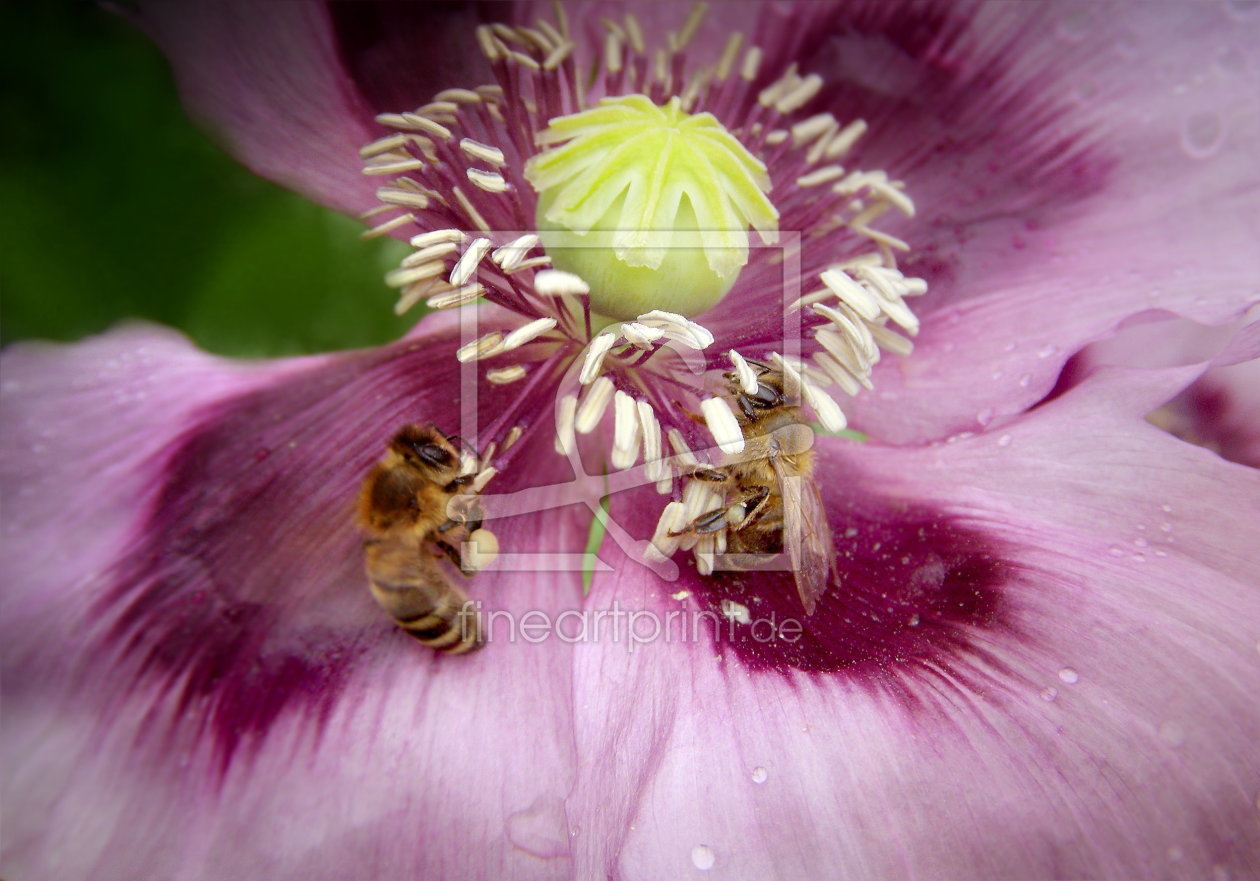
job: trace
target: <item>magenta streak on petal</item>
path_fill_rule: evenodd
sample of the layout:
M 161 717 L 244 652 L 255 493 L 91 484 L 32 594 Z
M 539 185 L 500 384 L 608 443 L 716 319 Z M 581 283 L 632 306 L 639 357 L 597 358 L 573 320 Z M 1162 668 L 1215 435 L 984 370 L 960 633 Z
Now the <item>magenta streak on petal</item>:
M 329 6 L 334 34 L 344 63 L 361 95 L 376 112 L 397 112 L 419 107 L 445 88 L 471 88 L 494 81 L 490 66 L 477 47 L 474 29 L 485 20 L 504 20 L 496 11 L 497 4 L 472 4 L 464 2 L 386 3 L 369 2 L 331 2 Z
M 875 687 L 897 681 L 892 668 L 951 668 L 950 657 L 970 651 L 968 630 L 1009 627 L 1003 616 L 1002 586 L 1014 574 L 996 541 L 938 511 L 919 505 L 908 505 L 852 489 L 843 493 L 828 493 L 830 525 L 835 537 L 840 580 L 831 586 L 811 617 L 803 614 L 792 573 L 720 573 L 708 579 L 689 572 L 688 586 L 706 607 L 720 614 L 723 598 L 747 606 L 752 620 L 800 621 L 803 631 L 797 641 L 764 639 L 769 628 L 725 624 L 717 629 L 719 643 L 726 645 L 749 669 L 787 672 L 792 669 L 841 675 Z M 830 486 L 844 486 L 842 469 L 829 462 L 819 478 Z
M 202 412 L 161 466 L 162 491 L 111 576 L 98 612 L 111 626 L 97 638 L 135 664 L 138 677 L 158 677 L 171 692 L 172 702 L 158 705 L 175 720 L 193 708 L 225 769 L 241 746 L 264 735 L 282 713 L 296 708 L 325 720 L 354 665 L 381 644 L 406 640 L 367 595 L 353 510 L 360 480 L 395 430 L 409 420 L 456 427 L 459 417 L 448 389 L 456 387 L 458 362 L 444 353 L 456 343 L 430 339 L 329 361 L 282 384 L 210 406 Z M 484 412 L 500 412 L 513 392 L 487 389 Z M 449 662 L 417 649 L 419 663 Z

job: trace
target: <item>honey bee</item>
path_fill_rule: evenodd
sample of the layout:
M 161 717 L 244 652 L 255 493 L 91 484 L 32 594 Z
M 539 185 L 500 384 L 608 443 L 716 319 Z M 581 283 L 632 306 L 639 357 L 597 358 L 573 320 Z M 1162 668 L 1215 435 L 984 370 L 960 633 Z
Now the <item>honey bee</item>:
M 359 499 L 359 524 L 367 536 L 364 542 L 367 575 L 373 597 L 403 630 L 426 646 L 455 655 L 480 648 L 483 643 L 479 615 L 466 593 L 449 579 L 443 555 L 467 576 L 488 563 L 498 549 L 494 535 L 481 527 L 482 513 L 473 488 L 474 480 L 454 442 L 435 427 L 406 426 L 392 439 L 384 457 L 375 465 L 363 485 Z M 460 547 L 467 542 L 476 551 L 461 560 Z
M 725 531 L 726 552 L 715 559 L 717 569 L 744 570 L 782 568 L 779 555 L 786 553 L 794 574 L 799 597 L 807 614 L 811 614 L 835 573 L 836 554 L 821 495 L 813 477 L 812 429 L 802 418 L 797 407 L 788 405 L 784 374 L 758 361 L 747 362 L 758 372 L 756 391 L 745 392 L 736 373 L 725 374 L 729 395 L 738 408 L 736 417 L 745 438 L 745 450 L 719 467 L 699 466 L 690 477 L 709 482 L 714 493 L 723 499 L 722 506 L 703 513 L 671 536 L 702 536 Z

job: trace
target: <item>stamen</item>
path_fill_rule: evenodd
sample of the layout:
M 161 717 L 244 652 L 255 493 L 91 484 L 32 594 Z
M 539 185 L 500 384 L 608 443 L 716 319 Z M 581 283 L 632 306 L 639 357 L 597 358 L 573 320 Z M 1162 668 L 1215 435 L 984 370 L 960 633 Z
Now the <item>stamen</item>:
M 650 403 L 641 399 L 637 404 L 638 416 L 643 438 L 643 451 L 645 466 L 645 476 L 654 482 L 662 480 L 668 474 L 668 470 L 661 456 L 661 435 L 659 422 Z
M 535 289 L 540 295 L 549 296 L 589 295 L 589 286 L 578 276 L 565 271 L 552 269 L 539 271 L 534 278 Z
M 452 192 L 461 206 L 475 226 L 481 231 L 488 233 L 492 229 L 460 187 L 452 187 Z
M 677 551 L 680 540 L 679 536 L 671 535 L 687 525 L 688 521 L 684 519 L 684 504 L 679 501 L 672 501 L 664 506 L 653 535 L 648 546 L 645 550 L 645 555 L 657 562 L 662 562 L 670 557 Z
M 402 160 L 387 161 L 365 165 L 361 172 L 365 175 L 394 175 L 423 168 L 426 164 L 424 160 L 410 158 Z
M 672 428 L 667 431 L 667 436 L 674 451 L 674 464 L 690 468 L 698 465 L 699 461 L 687 445 L 680 431 L 676 428 Z
M 743 42 L 743 32 L 732 33 L 728 38 L 715 69 L 714 76 L 717 83 L 725 82 L 728 78 Z
M 831 160 L 841 157 L 856 143 L 866 131 L 868 126 L 864 120 L 858 119 L 845 126 L 829 143 L 824 154 L 826 159 Z
M 393 230 L 415 221 L 415 217 L 410 214 L 403 214 L 361 233 L 359 238 L 367 240 L 375 238 L 385 235 Z
M 658 310 L 654 310 L 648 313 L 638 316 L 638 322 L 648 327 L 662 330 L 666 337 L 698 350 L 702 350 L 714 342 L 713 334 L 701 325 L 675 313 Z
M 560 400 L 556 415 L 556 448 L 559 453 L 566 456 L 570 455 L 576 447 L 575 428 L 575 416 L 578 402 L 576 396 L 570 394 L 565 396 Z
M 860 390 L 860 386 L 851 373 L 843 367 L 827 353 L 820 352 L 814 354 L 812 358 L 816 365 L 842 389 L 847 394 L 854 397 Z
M 534 234 L 526 234 L 500 247 L 491 253 L 491 259 L 508 273 L 518 267 L 525 258 L 526 253 L 538 245 L 539 237 Z
M 839 165 L 828 165 L 814 170 L 796 179 L 796 185 L 800 187 L 810 187 L 825 184 L 837 179 L 844 175 L 844 168 Z
M 497 167 L 502 167 L 507 163 L 503 151 L 497 148 L 466 137 L 461 139 L 460 144 L 461 150 L 472 159 L 488 163 Z
M 682 51 L 689 44 L 706 15 L 708 8 L 707 3 L 695 3 L 679 31 L 677 41 L 677 50 Z
M 480 298 L 485 292 L 485 288 L 477 282 L 451 291 L 432 296 L 425 302 L 430 309 L 443 309 L 466 305 Z
M 757 391 L 759 383 L 757 375 L 738 352 L 730 349 L 728 356 L 737 373 L 742 391 L 747 394 L 753 394 Z
M 517 425 L 510 430 L 503 441 L 502 452 L 505 453 L 509 451 L 521 437 L 524 430 L 522 426 Z
M 361 159 L 367 160 L 405 146 L 407 142 L 407 136 L 401 133 L 396 133 L 376 140 L 360 148 L 359 154 Z
M 636 322 L 625 322 L 620 327 L 620 334 L 630 343 L 641 348 L 650 348 L 652 344 L 664 336 L 664 330 L 652 327 Z
M 880 313 L 879 303 L 871 293 L 838 268 L 834 267 L 823 272 L 820 276 L 821 281 L 836 294 L 839 299 L 851 307 L 863 318 L 869 321 L 877 319 Z
M 441 275 L 446 267 L 440 262 L 432 262 L 420 266 L 396 269 L 386 273 L 385 282 L 389 287 L 402 287 L 415 282 Z
M 497 349 L 496 354 L 517 348 L 533 340 L 556 327 L 558 319 L 551 317 L 538 318 L 510 332 Z
M 622 470 L 631 467 L 638 458 L 640 429 L 636 401 L 627 393 L 617 389 L 614 399 L 614 440 L 611 461 L 612 467 Z
M 454 229 L 440 229 L 414 236 L 410 240 L 410 245 L 415 248 L 423 248 L 440 243 L 450 243 L 461 244 L 466 240 L 466 236 L 462 231 Z
M 701 410 L 707 425 L 721 451 L 730 454 L 742 453 L 745 444 L 742 431 L 732 411 L 724 399 L 715 397 L 701 401 Z
M 589 387 L 585 397 L 576 413 L 574 426 L 577 432 L 583 434 L 590 433 L 599 422 L 613 396 L 614 388 L 612 380 L 606 376 L 601 376 Z
M 600 333 L 590 343 L 579 377 L 579 382 L 584 385 L 590 384 L 599 375 L 605 355 L 616 343 L 617 336 L 612 333 Z
M 490 249 L 491 243 L 488 238 L 477 238 L 467 248 L 456 265 L 452 270 L 448 280 L 452 286 L 461 287 L 472 277 L 478 265 Z
M 478 473 L 470 487 L 474 493 L 480 493 L 488 483 L 497 473 L 497 469 L 493 467 L 487 467 Z
M 434 261 L 444 256 L 458 251 L 458 245 L 453 242 L 443 242 L 422 248 L 403 259 L 401 266 L 409 267 Z
M 464 363 L 483 358 L 495 351 L 504 338 L 500 332 L 491 332 L 472 342 L 460 347 L 456 353 L 457 360 Z
M 888 352 L 901 356 L 907 356 L 913 351 L 914 343 L 881 325 L 873 324 L 867 328 L 878 345 Z
M 508 192 L 509 184 L 503 176 L 497 173 L 469 167 L 466 171 L 467 178 L 478 188 L 490 193 L 499 194 Z
M 740 75 L 742 79 L 750 83 L 756 79 L 760 64 L 762 55 L 762 50 L 757 46 L 754 45 L 749 47 L 744 57 Z

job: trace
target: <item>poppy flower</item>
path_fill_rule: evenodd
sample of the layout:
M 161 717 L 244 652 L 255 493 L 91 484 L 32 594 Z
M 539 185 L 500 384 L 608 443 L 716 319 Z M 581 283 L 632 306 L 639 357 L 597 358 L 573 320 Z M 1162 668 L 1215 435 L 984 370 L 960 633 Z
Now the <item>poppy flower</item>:
M 656 878 L 703 872 L 734 878 L 1246 877 L 1260 869 L 1255 761 L 1258 472 L 1152 426 L 1145 417 L 1200 379 L 1260 356 L 1256 325 L 1244 326 L 1206 358 L 1156 366 L 1088 358 L 1087 348 L 1141 317 L 1225 326 L 1260 300 L 1254 233 L 1260 212 L 1254 14 L 1245 4 L 1140 7 L 1048 4 L 729 4 L 702 14 L 664 5 L 510 7 L 511 23 L 477 27 L 478 8 L 386 4 L 186 4 L 145 6 L 138 18 L 169 53 L 186 101 L 248 166 L 414 245 L 390 277 L 404 310 L 425 300 L 432 309 L 405 339 L 379 349 L 252 364 L 207 356 L 170 331 L 133 325 L 69 346 L 18 344 L 3 355 L 5 874 L 15 877 Z M 465 441 L 502 557 L 466 582 L 490 626 L 484 651 L 446 656 L 411 642 L 370 599 L 353 511 L 359 484 L 402 424 L 431 423 Z M 697 488 L 706 457 L 740 456 L 747 440 L 730 392 L 758 393 L 757 364 L 786 375 L 818 432 L 812 454 L 836 569 L 811 613 L 802 607 L 793 572 L 713 566 L 735 524 L 680 551 L 680 511 L 724 503 Z M 589 592 L 581 579 L 593 501 L 612 495 Z

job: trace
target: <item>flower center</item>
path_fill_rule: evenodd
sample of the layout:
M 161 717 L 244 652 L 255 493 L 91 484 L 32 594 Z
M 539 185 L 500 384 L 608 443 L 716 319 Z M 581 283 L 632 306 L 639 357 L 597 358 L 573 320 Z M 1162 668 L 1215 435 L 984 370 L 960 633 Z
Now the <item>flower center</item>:
M 700 29 L 700 6 L 654 50 L 634 15 L 605 19 L 602 49 L 582 56 L 558 5 L 559 21 L 527 26 L 483 25 L 477 37 L 499 83 L 445 91 L 419 109 L 377 117 L 391 132 L 363 148 L 364 173 L 384 178 L 369 235 L 408 235 L 415 251 L 385 279 L 400 290 L 399 313 L 421 302 L 434 309 L 469 306 L 489 330 L 466 340 L 455 355 L 495 386 L 518 384 L 519 395 L 466 438 L 480 451 L 477 491 L 525 446 L 517 440 L 535 428 L 554 433 L 556 451 L 625 475 L 608 483 L 622 489 L 650 482 L 669 499 L 654 542 L 665 556 L 682 546 L 710 556 L 725 540 L 721 518 L 703 522 L 702 535 L 681 536 L 679 527 L 723 506 L 735 531 L 766 501 L 747 486 L 735 500 L 714 481 L 715 464 L 769 446 L 752 413 L 772 403 L 800 425 L 816 422 L 830 432 L 845 428 L 845 416 L 833 393 L 861 394 L 884 351 L 907 356 L 919 322 L 905 301 L 926 291 L 925 281 L 902 274 L 897 255 L 910 249 L 905 240 L 873 225 L 890 212 L 912 217 L 914 206 L 901 184 L 883 171 L 846 167 L 867 126 L 861 119 L 842 124 L 830 113 L 801 114 L 823 85 L 819 76 L 763 70 L 764 59 L 789 56 L 791 40 L 777 46 L 766 21 L 767 46 L 746 45 L 740 33 L 731 35 L 712 63 L 690 72 L 688 44 Z M 603 437 L 604 450 L 581 438 Z
M 748 258 L 748 227 L 756 228 L 765 244 L 776 242 L 778 213 L 767 197 L 771 181 L 763 165 L 709 113 L 687 114 L 676 95 L 661 107 L 642 94 L 602 99 L 596 108 L 553 119 L 535 140 L 542 145 L 556 145 L 526 162 L 525 177 L 538 193 L 537 224 L 554 266 L 580 275 L 591 287 L 591 308 L 612 319 L 627 320 L 657 308 L 689 317 L 705 312 L 729 291 Z

